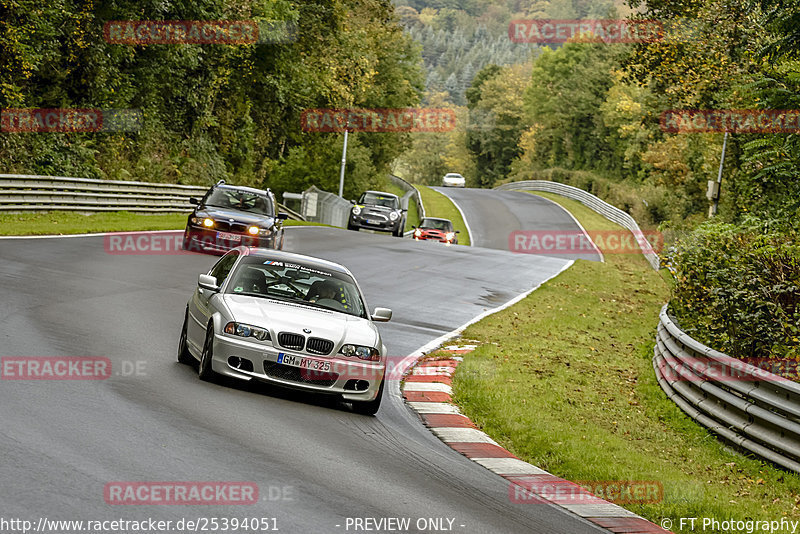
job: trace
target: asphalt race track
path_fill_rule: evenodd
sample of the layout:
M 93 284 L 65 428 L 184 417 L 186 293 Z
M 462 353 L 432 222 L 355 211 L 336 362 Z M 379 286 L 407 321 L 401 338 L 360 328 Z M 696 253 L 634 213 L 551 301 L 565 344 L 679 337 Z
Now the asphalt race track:
M 546 231 L 551 237 L 561 235 L 570 236 L 582 230 L 578 223 L 558 204 L 542 197 L 519 191 L 502 191 L 441 187 L 433 187 L 438 191 L 451 198 L 462 211 L 471 231 L 472 242 L 474 246 L 510 250 L 509 236 L 514 232 L 527 230 Z M 594 250 L 583 251 L 577 248 L 561 254 L 552 254 L 550 257 L 599 261 L 601 256 Z
M 280 532 L 292 534 L 355 532 L 347 518 L 411 518 L 410 532 L 437 531 L 431 522 L 417 530 L 417 519 L 444 518 L 454 532 L 572 534 L 606 531 L 548 504 L 510 503 L 507 482 L 440 443 L 402 402 L 396 381 L 391 384 L 377 417 L 360 416 L 324 400 L 254 384 L 211 384 L 198 380 L 195 370 L 174 361 L 184 307 L 200 272 L 206 272 L 217 258 L 198 254 L 111 255 L 104 250 L 103 236 L 48 239 L 0 239 L 0 278 L 2 285 L 0 356 L 90 356 L 110 358 L 113 376 L 100 380 L 0 380 L 1 431 L 0 515 L 36 521 L 42 517 L 61 520 L 146 519 L 171 520 L 209 518 L 275 518 Z M 372 307 L 385 306 L 394 309 L 394 321 L 380 326 L 391 355 L 405 356 L 453 329 L 529 290 L 567 267 L 566 260 L 486 248 L 442 245 L 336 229 L 307 227 L 288 229 L 286 249 L 344 263 L 354 272 Z M 249 481 L 258 484 L 261 501 L 256 505 L 198 506 L 109 505 L 104 498 L 104 485 L 124 481 Z M 485 216 L 471 211 L 491 198 L 489 209 L 496 224 L 511 225 L 523 201 L 506 193 L 458 191 L 457 200 L 466 212 L 477 243 L 485 247 L 492 234 L 478 226 Z M 543 210 L 535 196 L 524 195 L 534 209 L 526 210 L 526 224 L 575 224 L 563 210 Z M 467 202 L 467 196 L 481 194 L 480 201 Z

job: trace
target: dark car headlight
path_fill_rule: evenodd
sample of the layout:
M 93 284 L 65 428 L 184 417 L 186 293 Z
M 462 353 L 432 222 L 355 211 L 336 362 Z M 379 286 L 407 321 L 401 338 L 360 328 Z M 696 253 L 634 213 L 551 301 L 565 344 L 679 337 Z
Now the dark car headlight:
M 272 227 L 262 228 L 258 226 L 253 225 L 248 227 L 247 233 L 252 236 L 256 236 L 267 237 L 271 235 L 272 231 Z
M 338 353 L 348 357 L 356 357 L 363 360 L 372 361 L 379 361 L 380 355 L 377 349 L 370 347 L 348 344 L 344 344 Z
M 224 328 L 224 333 L 240 337 L 252 337 L 260 341 L 272 340 L 269 332 L 265 329 L 249 325 L 236 322 L 228 322 Z
M 208 228 L 213 228 L 215 224 L 214 220 L 208 217 L 199 217 L 195 216 L 190 219 L 191 224 Z

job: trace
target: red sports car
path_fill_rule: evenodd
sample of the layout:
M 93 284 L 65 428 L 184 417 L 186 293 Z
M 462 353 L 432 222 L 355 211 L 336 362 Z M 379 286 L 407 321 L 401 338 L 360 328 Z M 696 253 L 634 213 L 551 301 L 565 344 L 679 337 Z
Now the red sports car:
M 447 219 L 424 217 L 420 223 L 419 227 L 414 227 L 413 238 L 416 240 L 434 240 L 448 244 L 458 244 L 457 234 L 460 232 L 454 230 L 452 222 Z

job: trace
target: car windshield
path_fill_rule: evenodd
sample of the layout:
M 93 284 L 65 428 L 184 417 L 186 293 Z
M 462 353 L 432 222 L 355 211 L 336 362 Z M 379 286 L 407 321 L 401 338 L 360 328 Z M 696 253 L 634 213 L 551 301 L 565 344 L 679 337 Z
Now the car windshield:
M 273 216 L 272 204 L 269 198 L 255 193 L 233 189 L 223 188 L 215 188 L 204 202 L 206 206 L 238 210 L 262 215 Z
M 353 279 L 345 273 L 328 271 L 299 263 L 271 260 L 264 257 L 249 256 L 242 259 L 231 277 L 231 281 L 227 286 L 226 293 L 262 297 L 345 313 L 351 315 L 366 318 L 365 307 L 359 291 Z
M 364 193 L 361 198 L 360 204 L 381 206 L 396 209 L 399 207 L 397 198 L 385 195 L 373 193 Z
M 447 232 L 452 231 L 452 225 L 450 221 L 444 220 L 435 219 L 427 218 L 423 218 L 420 224 L 420 228 L 435 229 Z

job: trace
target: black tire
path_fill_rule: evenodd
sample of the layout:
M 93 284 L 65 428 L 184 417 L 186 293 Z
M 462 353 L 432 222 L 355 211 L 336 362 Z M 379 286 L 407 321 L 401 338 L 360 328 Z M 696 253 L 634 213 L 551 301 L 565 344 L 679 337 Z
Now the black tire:
M 348 230 L 359 231 L 359 227 L 351 224 L 348 222 L 347 228 Z
M 285 231 L 281 230 L 280 240 L 276 240 L 274 249 L 277 250 L 282 251 L 284 247 L 284 232 Z
M 185 232 L 184 235 L 183 239 L 182 248 L 185 252 L 190 250 L 191 241 L 190 243 L 190 238 L 188 232 Z
M 196 362 L 195 358 L 191 354 L 188 349 L 187 341 L 188 317 L 188 307 L 184 314 L 185 315 L 178 346 L 177 353 L 177 361 L 182 364 L 192 364 Z
M 210 322 L 208 328 L 199 365 L 198 366 L 198 375 L 201 380 L 210 382 L 214 382 L 218 375 L 213 369 L 211 363 L 213 356 L 213 339 L 214 337 L 213 322 Z
M 384 381 L 382 381 L 380 385 L 378 394 L 373 401 L 361 402 L 352 402 L 353 411 L 361 415 L 374 415 L 379 409 L 382 399 L 384 387 Z
M 403 237 L 404 229 L 405 225 L 405 221 L 401 219 L 400 223 L 398 224 L 396 229 L 392 232 L 395 237 Z

